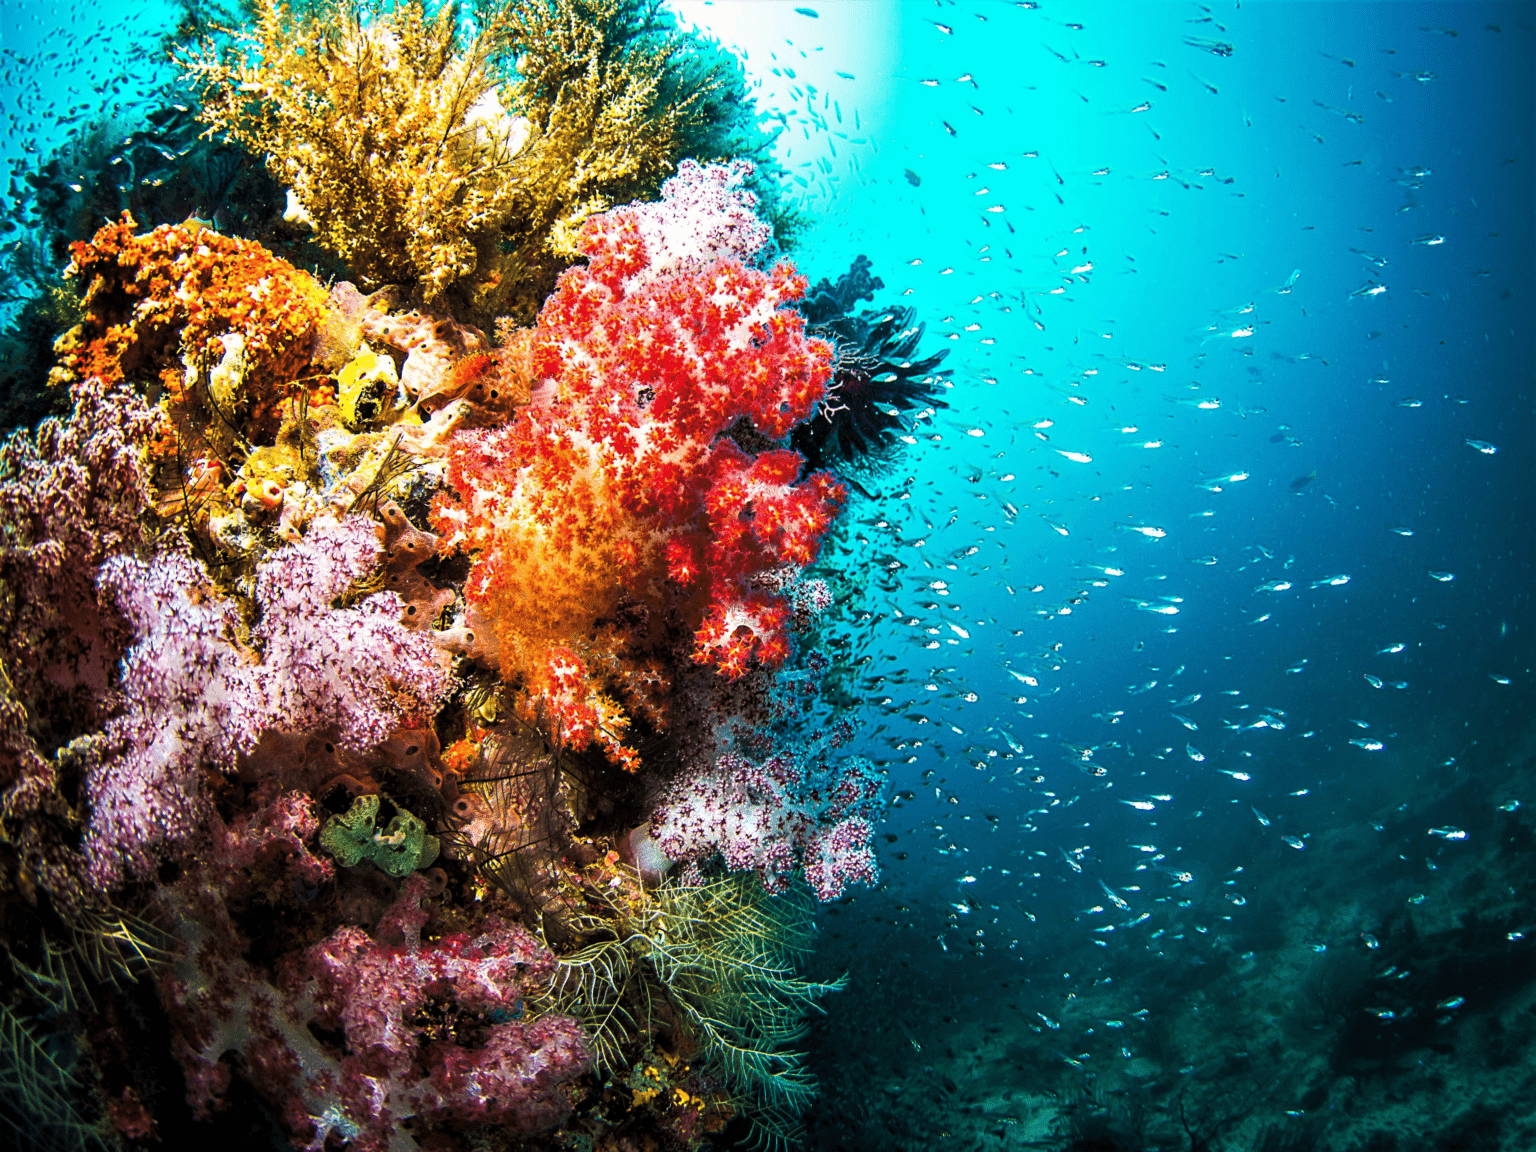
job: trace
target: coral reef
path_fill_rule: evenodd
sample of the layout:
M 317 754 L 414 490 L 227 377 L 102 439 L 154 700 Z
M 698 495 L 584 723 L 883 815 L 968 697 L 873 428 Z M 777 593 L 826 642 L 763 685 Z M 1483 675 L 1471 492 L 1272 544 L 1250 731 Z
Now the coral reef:
M 153 506 L 164 519 L 187 519 L 210 542 L 223 536 L 223 551 L 250 552 L 247 518 L 280 511 L 284 490 L 307 471 L 301 423 L 332 399 L 315 377 L 305 375 L 328 298 L 314 278 L 251 241 L 220 235 L 193 221 L 135 236 L 133 218 L 103 226 L 89 242 L 74 243 L 66 276 L 82 287 L 83 320 L 57 341 L 58 365 L 49 377 L 55 384 L 94 378 L 131 381 L 158 399 L 159 426 L 146 443 Z
M 315 517 L 410 494 L 422 457 L 440 454 L 443 440 L 465 417 L 466 405 L 423 423 L 413 407 L 417 391 L 436 391 L 457 361 L 487 346 L 480 332 L 441 316 L 394 312 L 396 297 L 389 291 L 365 298 L 347 281 L 325 293 L 312 277 L 251 242 L 225 237 L 192 222 L 135 236 L 128 217 L 75 245 L 68 275 L 83 287 L 83 319 L 59 340 L 54 380 L 131 380 L 159 399 L 153 435 L 141 436 L 150 503 L 161 520 L 182 522 L 200 556 L 224 584 L 249 571 L 264 551 L 290 541 Z
M 915 349 L 907 314 L 849 315 L 877 284 L 863 268 L 814 292 L 781 251 L 794 221 L 739 61 L 647 0 L 485 0 L 470 11 L 420 0 L 252 0 L 248 33 L 216 6 L 189 2 L 174 56 L 202 103 L 157 103 L 141 133 L 101 129 L 33 175 L 96 165 L 98 179 L 34 204 L 4 272 L 30 276 L 17 418 L 56 413 L 0 445 L 0 1025 L 9 1047 L 0 1123 L 26 1112 L 61 1140 L 173 1143 L 225 1110 L 278 1127 L 297 1148 L 643 1147 L 692 1150 L 737 1133 L 784 1148 L 816 1090 L 798 1048 L 822 996 L 843 986 L 801 979 L 817 906 L 878 878 L 873 846 L 884 774 L 839 747 L 851 736 L 819 631 L 857 579 L 812 571 L 849 498 L 842 473 L 892 450 L 864 400 L 902 410 L 937 401 L 935 358 L 874 369 Z M 45 387 L 36 348 L 61 329 Z

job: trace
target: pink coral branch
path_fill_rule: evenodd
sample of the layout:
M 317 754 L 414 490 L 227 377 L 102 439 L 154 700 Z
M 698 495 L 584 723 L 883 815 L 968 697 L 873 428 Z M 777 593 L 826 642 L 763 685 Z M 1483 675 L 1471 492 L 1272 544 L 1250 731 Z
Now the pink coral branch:
M 652 817 L 651 832 L 662 850 L 672 861 L 703 860 L 718 854 L 731 871 L 756 870 L 770 891 L 781 890 L 798 863 L 819 901 L 836 900 L 850 883 L 875 884 L 879 873 L 872 846 L 873 823 L 880 811 L 885 774 L 860 757 L 845 757 L 837 768 L 815 763 L 816 757 L 776 753 L 759 762 L 729 751 L 707 769 L 691 772 L 675 782 Z
M 408 1152 L 419 1147 L 404 1121 L 451 1126 L 497 1124 L 516 1137 L 550 1130 L 567 1116 L 571 1107 L 564 1088 L 590 1067 L 590 1053 L 579 1023 L 563 1015 L 526 1019 L 525 999 L 545 989 L 555 960 L 526 930 L 488 917 L 473 934 L 452 931 L 427 944 L 421 934 L 432 913 L 423 904 L 429 881 L 411 876 L 371 936 L 358 927 L 343 927 L 316 945 L 285 958 L 275 983 L 249 962 L 224 898 L 244 849 L 235 856 L 196 866 L 165 896 L 188 946 L 186 957 L 161 979 L 161 994 L 176 1029 L 174 1049 L 186 1072 L 190 1101 L 201 1116 L 217 1106 L 231 1079 L 226 1054 L 237 1051 L 254 1086 L 277 1106 L 296 1146 L 317 1152 L 338 1137 L 354 1152 Z M 429 1042 L 416 1016 L 431 1001 L 447 1019 L 466 1021 L 466 1036 Z M 282 826 L 294 813 L 282 800 L 276 813 L 254 820 L 263 827 Z M 326 1032 L 341 1033 L 344 1046 L 320 1039 Z
M 252 634 L 261 659 L 236 640 L 240 614 L 235 602 L 215 595 L 200 564 L 185 555 L 165 554 L 149 562 L 117 556 L 103 564 L 97 581 L 103 595 L 115 602 L 137 639 L 123 662 L 121 681 L 127 711 L 107 724 L 106 741 L 113 751 L 88 775 L 85 787 L 92 815 L 83 844 L 92 881 L 104 887 L 148 869 L 159 846 L 186 841 L 205 823 L 201 775 L 204 767 L 230 773 L 240 752 L 253 748 L 263 732 L 334 731 L 340 744 L 359 751 L 373 747 L 413 716 L 434 714 L 452 684 L 431 636 L 400 624 L 401 602 L 393 593 L 378 593 L 349 608 L 332 609 L 331 602 L 378 563 L 377 529 L 370 520 L 357 516 L 344 522 L 318 525 L 302 541 L 277 550 L 256 569 L 255 599 L 261 617 Z

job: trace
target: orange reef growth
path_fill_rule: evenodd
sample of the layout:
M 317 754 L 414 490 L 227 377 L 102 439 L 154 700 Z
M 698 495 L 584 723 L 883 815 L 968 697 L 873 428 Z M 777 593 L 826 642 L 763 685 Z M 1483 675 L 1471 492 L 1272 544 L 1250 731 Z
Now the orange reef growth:
M 133 218 L 126 211 L 118 222 L 103 226 L 90 241 L 73 243 L 67 275 L 81 280 L 86 315 L 81 324 L 62 337 L 56 349 L 60 359 L 56 377 L 62 381 L 97 376 L 146 383 L 156 379 L 174 397 L 184 392 L 187 370 L 181 359 L 210 357 L 214 366 L 238 356 L 242 363 L 227 400 L 242 409 L 282 391 L 307 366 L 326 293 L 313 278 L 252 241 L 222 235 L 191 220 L 181 225 L 164 225 L 137 237 Z

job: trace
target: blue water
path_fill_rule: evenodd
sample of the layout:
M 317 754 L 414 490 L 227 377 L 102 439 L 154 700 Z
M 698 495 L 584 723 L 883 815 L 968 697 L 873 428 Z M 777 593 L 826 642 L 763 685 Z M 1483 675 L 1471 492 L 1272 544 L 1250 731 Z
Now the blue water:
M 1516 1147 L 1531 1121 L 1523 1099 L 1485 1065 L 1487 1036 L 1525 1013 L 1531 989 L 1494 973 L 1531 962 L 1525 940 L 1498 937 L 1490 954 L 1448 928 L 1492 917 L 1516 933 L 1536 912 L 1498 845 L 1519 837 L 1508 801 L 1531 803 L 1533 94 L 1530 10 L 1510 5 L 908 5 L 880 10 L 895 25 L 878 114 L 857 98 L 865 76 L 828 84 L 877 126 L 853 173 L 842 143 L 831 209 L 800 249 L 812 270 L 869 253 L 892 298 L 917 306 L 956 372 L 949 407 L 926 425 L 864 554 L 910 563 L 868 641 L 878 669 L 910 668 L 908 683 L 869 686 L 892 700 L 871 753 L 889 761 L 898 800 L 883 857 L 887 888 L 832 910 L 830 952 L 861 979 L 817 1051 L 834 1090 L 816 1124 L 825 1147 L 1010 1147 L 1108 1134 L 1113 1147 L 1180 1146 L 1203 1135 L 1226 1147 Z M 1176 1101 L 1216 1111 L 1221 1097 L 1233 1119 L 1182 1133 Z M 821 42 L 804 16 L 785 20 L 781 60 Z M 1398 1042 L 1391 1027 L 1451 1016 Z M 1509 1121 L 1479 1128 L 1465 1118 L 1486 1107 Z M 847 37 L 851 6 L 822 6 Z M 1294 1020 L 1309 997 L 1330 1007 Z M 1458 1106 L 1423 1101 L 1465 1091 Z
M 811 1039 L 825 1094 L 811 1121 L 817 1148 L 1530 1148 L 1536 1051 L 1536 858 L 1533 854 L 1533 529 L 1536 20 L 1526 4 L 820 3 L 687 4 L 686 14 L 745 50 L 764 107 L 785 113 L 781 155 L 811 218 L 791 256 L 815 280 L 867 254 L 886 285 L 875 303 L 913 305 L 953 373 L 947 407 L 913 424 L 911 446 L 823 563 L 868 569 L 867 621 L 844 628 L 864 656 L 862 750 L 889 768 L 894 804 L 880 841 L 883 884 L 825 909 L 821 967 L 854 975 Z M 6 46 L 25 52 L 84 11 L 7 3 L 0 11 Z M 59 98 L 119 54 L 32 79 Z M 7 155 L 47 135 L 11 127 Z
M 1104 753 L 1118 771 L 1093 814 L 1124 821 L 1112 804 L 1130 786 L 1195 788 L 1178 806 L 1238 795 L 1210 767 L 1251 751 L 1267 768 L 1241 796 L 1272 803 L 1297 786 L 1327 786 L 1341 802 L 1354 781 L 1430 769 L 1518 711 L 1529 652 L 1530 395 L 1531 103 L 1519 66 L 1530 35 L 1510 9 L 1257 5 L 1221 16 L 1230 58 L 1183 45 L 1197 7 L 1067 13 L 955 8 L 951 36 L 934 29 L 927 9 L 906 8 L 889 137 L 847 212 L 805 241 L 808 252 L 864 251 L 940 334 L 954 333 L 952 405 L 912 455 L 912 500 L 892 518 L 901 537 L 930 536 L 926 559 L 977 543 L 983 550 L 952 574 L 944 613 L 984 627 L 932 659 L 953 669 L 923 709 L 968 731 L 938 734 L 956 790 L 976 804 L 990 799 L 961 752 L 991 725 L 1047 734 L 1036 759 L 1060 772 L 1062 739 L 1086 745 L 1118 738 L 1150 765 L 1129 765 L 1125 750 Z M 1289 711 L 1285 733 L 1208 734 L 1240 701 Z M 1398 734 L 1374 759 L 1349 746 L 1355 715 Z M 1059 664 L 1033 693 L 1003 669 L 1038 670 L 1040 652 L 1060 642 Z M 1195 692 L 1198 736 L 1168 721 L 1169 701 Z M 1179 595 L 1177 616 L 1139 612 L 1136 600 Z M 1182 750 L 1186 734 L 1210 756 L 1194 778 Z M 1046 47 L 1106 62 L 1102 68 L 1056 61 Z M 1091 563 L 1125 570 L 1090 591 Z M 1370 688 L 1365 673 L 1410 682 L 1404 690 Z M 901 608 L 936 598 L 910 581 Z M 1207 492 L 1202 483 L 1240 472 L 1248 478 Z M 1370 280 L 1387 286 L 1379 297 L 1350 298 Z M 1133 524 L 1164 528 L 1159 540 L 1125 530 Z M 1253 592 L 1274 578 L 1294 584 L 1285 592 Z M 1393 659 L 1375 652 L 1396 640 L 1409 646 Z M 1133 697 L 1125 689 L 1156 679 L 1158 688 Z M 1091 712 L 1126 710 L 1108 727 Z M 1033 697 L 1027 706 L 999 707 L 1019 692 Z M 1340 573 L 1348 585 L 1310 587 Z M 1056 449 L 1092 455 L 1075 464 Z

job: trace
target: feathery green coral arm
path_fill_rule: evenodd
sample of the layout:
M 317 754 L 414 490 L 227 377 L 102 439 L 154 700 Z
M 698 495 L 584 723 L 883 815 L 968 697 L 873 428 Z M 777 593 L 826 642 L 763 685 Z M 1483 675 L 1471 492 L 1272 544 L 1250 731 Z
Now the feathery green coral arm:
M 25 1146 L 64 1149 L 103 1149 L 107 1147 L 98 1130 L 80 1117 L 72 1096 L 78 1085 L 72 1073 L 50 1054 L 29 1026 L 7 1005 L 0 1003 L 0 1124 L 11 1129 Z

